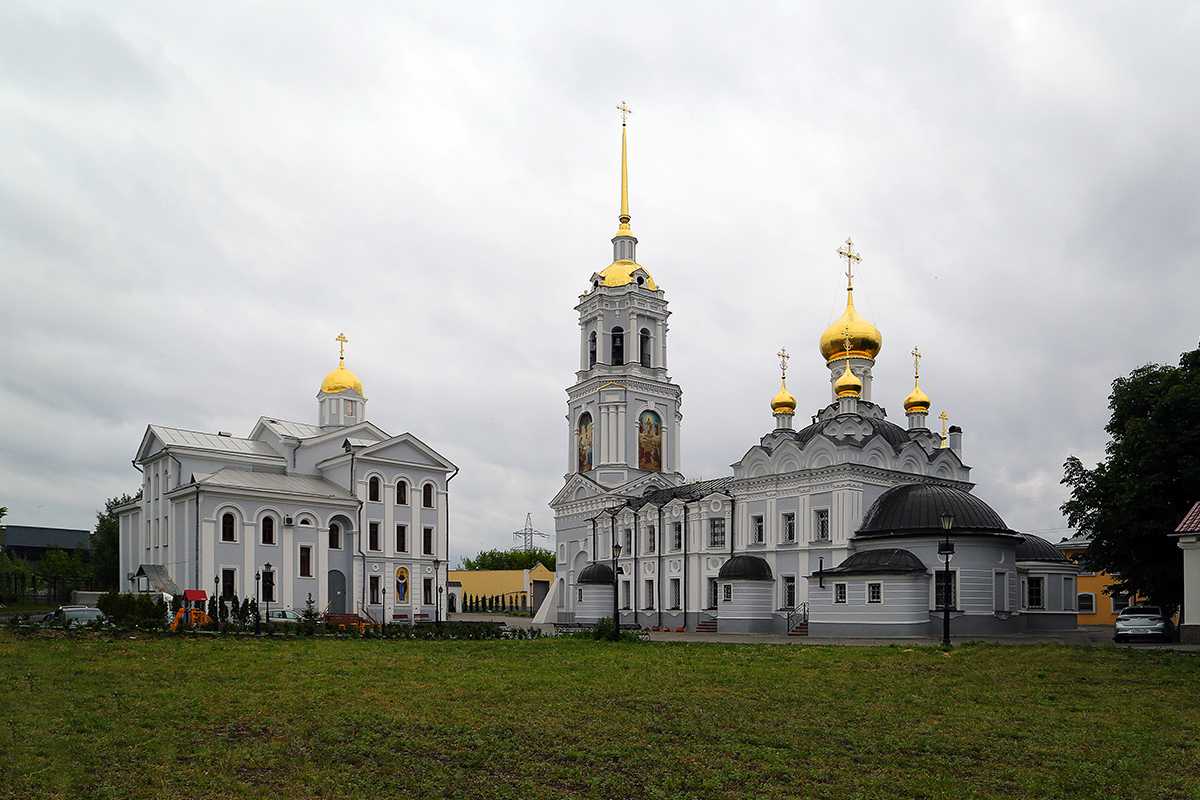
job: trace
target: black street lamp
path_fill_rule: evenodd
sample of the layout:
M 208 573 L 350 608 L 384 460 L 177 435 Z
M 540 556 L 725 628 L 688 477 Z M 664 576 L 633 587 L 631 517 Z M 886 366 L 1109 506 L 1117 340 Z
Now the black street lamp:
M 618 569 L 618 561 L 622 548 L 622 546 L 614 540 L 612 547 L 612 560 L 613 582 L 614 591 L 613 598 L 613 627 L 610 639 L 615 641 L 619 639 L 619 619 L 618 596 L 619 592 Z
M 386 601 L 386 584 L 381 580 L 380 584 L 381 600 L 381 625 L 386 625 L 387 610 Z
M 264 564 L 264 572 L 270 574 L 272 585 L 272 590 L 271 595 L 273 596 L 275 592 L 275 583 L 272 565 L 268 562 Z M 270 620 L 269 609 L 271 598 L 266 598 L 266 614 L 268 622 L 268 632 L 270 632 Z M 265 587 L 265 575 L 264 577 L 264 589 Z
M 261 615 L 259 609 L 259 605 L 261 601 L 260 587 L 261 571 L 255 571 L 255 607 L 254 611 L 255 623 L 255 636 L 261 636 Z
M 945 561 L 944 578 L 944 589 L 942 594 L 943 616 L 943 635 L 942 646 L 947 649 L 951 647 L 950 632 L 950 614 L 952 578 L 949 567 L 950 558 L 955 552 L 955 545 L 950 539 L 950 535 L 954 522 L 954 515 L 947 513 L 943 513 L 940 518 L 942 528 L 945 532 L 945 540 L 939 544 L 938 554 L 943 556 Z
M 220 576 L 214 576 L 214 596 L 217 600 L 217 619 L 213 621 L 217 626 L 218 632 L 220 629 L 220 620 L 222 607 L 219 590 L 220 584 Z

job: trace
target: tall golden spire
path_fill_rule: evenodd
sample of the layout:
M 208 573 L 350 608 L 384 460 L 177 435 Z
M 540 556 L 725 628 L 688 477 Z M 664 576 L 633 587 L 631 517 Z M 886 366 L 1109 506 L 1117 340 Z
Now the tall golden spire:
M 615 236 L 634 236 L 630 226 L 631 217 L 629 208 L 628 181 L 627 136 L 626 137 L 627 119 L 632 112 L 626 101 L 622 101 L 616 108 L 620 112 L 622 123 L 621 154 L 621 184 L 619 226 Z

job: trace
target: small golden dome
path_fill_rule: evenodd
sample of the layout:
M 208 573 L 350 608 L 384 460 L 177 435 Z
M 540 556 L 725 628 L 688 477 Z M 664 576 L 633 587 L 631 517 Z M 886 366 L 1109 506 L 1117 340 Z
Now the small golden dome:
M 914 388 L 905 399 L 903 404 L 906 413 L 913 414 L 927 414 L 929 410 L 931 403 L 930 399 L 917 383 Z
M 785 381 L 781 380 L 781 387 L 778 393 L 772 398 L 771 407 L 773 414 L 778 415 L 789 415 L 794 414 L 796 406 L 796 398 L 788 391 Z
M 609 287 L 616 287 L 628 285 L 635 282 L 633 273 L 640 269 L 646 273 L 644 286 L 651 291 L 656 291 L 658 287 L 648 272 L 636 262 L 628 259 L 619 259 L 603 269 L 599 274 L 603 285 Z
M 872 323 L 859 315 L 854 307 L 852 289 L 847 292 L 847 305 L 842 315 L 827 327 L 820 337 L 819 344 L 820 352 L 827 362 L 848 357 L 875 359 L 882 347 L 882 334 Z M 851 343 L 849 353 L 845 351 L 844 340 L 847 336 L 847 329 Z
M 849 367 L 849 361 L 845 361 L 845 367 L 843 372 L 834 383 L 834 389 L 837 397 L 860 397 L 863 387 L 861 379 L 852 372 Z
M 321 386 L 321 393 L 336 394 L 349 390 L 353 390 L 365 398 L 362 381 L 352 372 L 344 367 L 344 359 L 339 358 L 339 364 L 337 368 L 326 375 Z

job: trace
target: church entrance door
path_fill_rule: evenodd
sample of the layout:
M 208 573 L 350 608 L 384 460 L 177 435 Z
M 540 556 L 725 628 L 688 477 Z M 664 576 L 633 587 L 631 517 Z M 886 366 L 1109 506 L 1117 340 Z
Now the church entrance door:
M 328 596 L 330 600 L 329 609 L 330 613 L 346 613 L 346 579 L 344 574 L 338 570 L 330 570 L 328 576 Z

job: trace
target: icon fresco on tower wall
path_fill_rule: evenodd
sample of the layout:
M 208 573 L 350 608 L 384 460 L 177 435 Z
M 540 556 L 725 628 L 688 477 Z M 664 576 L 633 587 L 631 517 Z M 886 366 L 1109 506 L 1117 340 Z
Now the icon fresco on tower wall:
M 642 412 L 639 418 L 638 448 L 639 454 L 638 465 L 640 469 L 658 472 L 662 471 L 662 439 L 661 418 L 655 411 L 647 410 Z
M 586 412 L 579 418 L 578 435 L 578 471 L 582 473 L 592 470 L 593 464 L 593 427 L 591 414 Z

